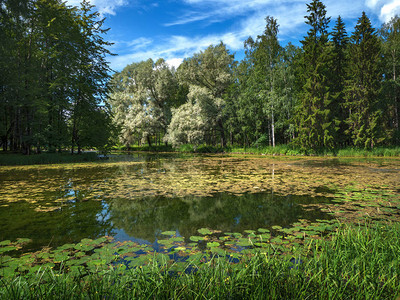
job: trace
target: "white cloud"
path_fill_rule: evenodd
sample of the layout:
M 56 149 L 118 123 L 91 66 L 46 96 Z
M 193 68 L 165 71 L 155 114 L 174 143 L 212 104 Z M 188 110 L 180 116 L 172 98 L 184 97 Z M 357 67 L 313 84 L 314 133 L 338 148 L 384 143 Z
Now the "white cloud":
M 381 22 L 387 22 L 393 17 L 400 14 L 400 0 L 365 0 L 365 2 L 366 6 L 374 11 L 378 14 L 379 11 L 379 14 L 378 16 Z
M 267 15 L 272 16 L 278 20 L 279 28 L 279 38 L 283 44 L 290 40 L 301 40 L 307 31 L 304 16 L 308 14 L 306 5 L 311 0 L 283 0 L 279 1 L 271 0 L 179 0 L 186 4 L 186 12 L 180 17 L 165 25 L 170 27 L 191 23 L 199 23 L 203 26 L 216 22 L 222 22 L 228 19 L 232 21 L 225 31 L 203 35 L 199 34 L 192 36 L 176 35 L 157 37 L 157 41 L 142 37 L 133 41 L 117 43 L 116 48 L 122 51 L 114 51 L 121 55 L 109 58 L 114 69 L 118 70 L 135 61 L 145 60 L 149 58 L 156 60 L 162 56 L 170 65 L 177 66 L 181 63 L 182 58 L 189 57 L 195 53 L 203 50 L 211 44 L 216 45 L 222 40 L 231 51 L 237 51 L 242 54 L 244 40 L 251 36 L 255 38 L 263 32 L 265 25 L 265 19 Z M 386 21 L 396 13 L 400 13 L 400 0 L 324 0 L 327 10 L 327 14 L 332 17 L 330 25 L 332 29 L 338 14 L 350 22 L 347 29 L 349 33 L 353 30 L 352 22 L 356 22 L 363 10 L 367 10 L 371 17 L 378 18 L 382 21 Z
M 107 15 L 105 14 L 111 15 L 115 15 L 118 8 L 124 6 L 128 4 L 128 0 L 89 0 L 90 4 L 96 6 L 95 9 L 102 15 Z M 80 7 L 81 0 L 68 0 L 66 1 L 67 5 L 76 6 Z
M 380 16 L 380 20 L 384 22 L 386 22 L 390 21 L 390 19 L 396 15 L 400 15 L 400 0 L 392 0 L 391 2 L 387 3 L 381 7 Z
M 176 70 L 183 61 L 183 58 L 173 58 L 171 59 L 167 59 L 166 62 L 170 67 L 174 67 Z

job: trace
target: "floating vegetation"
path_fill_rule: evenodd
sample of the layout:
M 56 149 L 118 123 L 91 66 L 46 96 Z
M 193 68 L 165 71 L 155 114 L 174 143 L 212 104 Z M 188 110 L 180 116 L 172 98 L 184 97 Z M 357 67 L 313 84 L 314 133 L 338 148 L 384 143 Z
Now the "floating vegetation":
M 156 240 L 161 247 L 179 249 L 174 252 L 183 252 L 196 247 L 216 251 L 216 247 L 229 251 L 261 247 L 271 243 L 284 247 L 289 244 L 297 244 L 309 238 L 318 238 L 335 229 L 335 221 L 356 223 L 366 219 L 400 221 L 400 159 L 372 159 L 275 158 L 213 155 L 181 157 L 173 155 L 162 159 L 61 165 L 10 167 L 0 167 L 0 201 L 1 229 L 0 238 L 12 240 L 20 236 L 28 236 L 38 245 L 48 245 L 50 240 L 56 246 L 81 240 L 85 237 L 95 238 L 102 235 L 112 235 L 115 229 L 152 245 Z M 33 232 L 43 232 L 31 224 L 31 219 L 46 226 L 52 233 L 42 239 Z M 14 225 L 15 218 L 21 218 L 19 226 Z M 59 220 L 70 220 L 70 225 Z M 32 246 L 29 250 L 38 248 Z

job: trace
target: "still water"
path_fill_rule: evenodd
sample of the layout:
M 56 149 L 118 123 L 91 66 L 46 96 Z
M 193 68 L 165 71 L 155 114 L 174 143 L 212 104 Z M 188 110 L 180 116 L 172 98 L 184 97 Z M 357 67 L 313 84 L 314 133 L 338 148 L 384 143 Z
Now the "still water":
M 393 173 L 373 171 L 370 164 L 351 164 L 344 162 L 321 161 L 213 156 L 149 155 L 116 155 L 109 160 L 95 163 L 15 167 L 0 167 L 0 240 L 14 240 L 19 237 L 29 238 L 33 240 L 29 247 L 33 250 L 46 246 L 53 247 L 87 238 L 94 239 L 104 235 L 113 236 L 117 241 L 129 240 L 152 244 L 156 243 L 163 231 L 172 230 L 187 238 L 196 234 L 197 229 L 205 227 L 226 232 L 242 232 L 249 229 L 269 228 L 275 225 L 287 227 L 301 219 L 313 220 L 333 218 L 320 208 L 325 204 L 331 204 L 336 191 L 345 185 L 354 184 L 350 180 L 357 174 L 372 174 L 370 181 L 368 176 L 362 177 L 371 184 L 385 179 L 391 187 L 400 172 L 395 168 Z M 374 168 L 388 170 L 387 165 L 373 164 Z

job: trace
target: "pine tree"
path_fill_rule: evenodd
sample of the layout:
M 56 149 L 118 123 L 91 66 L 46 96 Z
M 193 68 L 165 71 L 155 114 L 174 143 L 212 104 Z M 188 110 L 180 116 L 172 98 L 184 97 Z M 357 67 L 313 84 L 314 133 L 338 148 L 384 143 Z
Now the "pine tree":
M 335 144 L 341 146 L 348 143 L 345 133 L 346 129 L 346 125 L 345 120 L 347 119 L 348 115 L 347 111 L 344 106 L 344 91 L 346 76 L 346 72 L 348 61 L 347 54 L 349 41 L 345 27 L 345 25 L 341 17 L 339 16 L 331 34 L 332 35 L 333 53 L 333 60 L 331 76 L 331 81 L 332 85 L 331 89 L 332 101 L 332 116 L 334 120 L 336 133 L 335 138 Z
M 357 147 L 371 148 L 383 142 L 387 133 L 383 132 L 382 123 L 382 114 L 385 109 L 384 104 L 380 99 L 380 95 L 382 76 L 380 67 L 381 45 L 376 33 L 364 11 L 359 19 L 354 32 L 351 38 L 350 55 L 351 59 L 348 68 L 345 94 L 346 106 L 349 112 L 349 116 L 346 121 L 349 127 L 348 132 L 351 136 L 353 144 Z
M 299 97 L 299 104 L 297 110 L 298 133 L 297 142 L 303 149 L 312 149 L 316 151 L 332 147 L 334 143 L 334 125 L 331 114 L 332 98 L 330 92 L 330 77 L 332 62 L 331 48 L 328 42 L 328 34 L 327 30 L 330 18 L 326 17 L 326 11 L 325 6 L 320 0 L 314 0 L 306 6 L 309 15 L 305 17 L 307 19 L 306 23 L 311 27 L 302 43 L 303 45 L 303 52 L 300 59 L 298 72 L 300 77 L 300 85 L 301 89 Z

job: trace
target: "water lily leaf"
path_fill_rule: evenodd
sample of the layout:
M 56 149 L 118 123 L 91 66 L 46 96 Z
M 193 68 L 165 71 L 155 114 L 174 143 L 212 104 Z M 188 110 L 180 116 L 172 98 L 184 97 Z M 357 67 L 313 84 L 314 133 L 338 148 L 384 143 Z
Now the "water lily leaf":
M 282 243 L 282 238 L 280 237 L 276 237 L 272 239 L 271 238 L 271 243 L 279 243 L 277 244 Z
M 190 240 L 196 242 L 204 240 L 204 237 L 198 236 L 192 236 L 191 235 Z
M 216 247 L 212 247 L 211 250 L 211 252 L 220 256 L 224 257 L 226 255 L 226 251 L 220 248 Z
M 68 260 L 70 257 L 66 254 L 58 254 L 60 255 L 55 255 L 54 258 L 54 262 L 60 262 Z
M 184 238 L 182 237 L 174 237 L 170 239 L 171 241 L 176 242 L 184 242 Z
M 161 233 L 162 235 L 171 236 L 172 236 L 176 235 L 176 231 L 165 231 Z
M 73 249 L 75 246 L 75 244 L 65 244 L 61 246 L 56 249 L 61 250 Z
M 271 235 L 266 233 L 264 234 L 262 234 L 260 235 L 261 239 L 265 240 L 269 240 L 271 237 Z
M 5 240 L 0 242 L 0 246 L 3 246 L 8 245 L 12 242 L 9 240 Z
M 210 229 L 204 228 L 200 228 L 202 229 L 198 229 L 198 232 L 203 235 L 208 235 L 212 234 L 212 231 L 208 230 Z
M 17 238 L 17 243 L 22 244 L 28 243 L 32 242 L 32 240 L 28 238 Z
M 240 238 L 236 244 L 237 245 L 243 247 L 251 246 L 253 243 L 247 238 Z
M 270 231 L 270 230 L 262 228 L 259 228 L 258 231 L 262 233 L 269 233 Z
M 208 242 L 207 244 L 207 248 L 208 247 L 212 248 L 210 247 L 216 247 L 220 246 L 220 243 L 218 242 Z
M 6 247 L 1 247 L 0 249 L 0 253 L 8 252 L 10 251 L 17 250 L 17 247 L 12 246 L 8 246 Z
M 266 243 L 261 243 L 263 242 L 259 243 L 261 242 L 255 242 L 254 245 L 258 247 L 266 247 L 269 245 Z
M 271 227 L 273 228 L 271 229 L 278 230 L 282 229 L 282 227 L 278 225 L 275 225 Z

